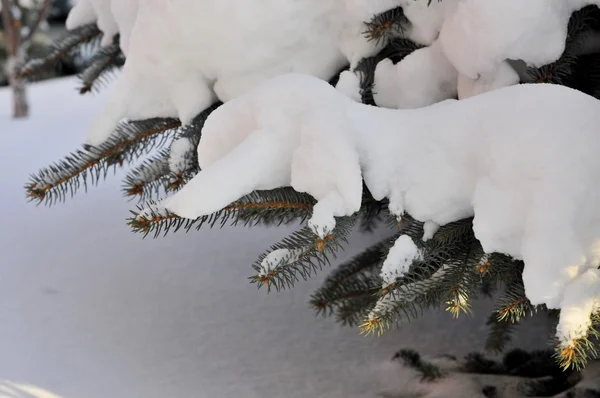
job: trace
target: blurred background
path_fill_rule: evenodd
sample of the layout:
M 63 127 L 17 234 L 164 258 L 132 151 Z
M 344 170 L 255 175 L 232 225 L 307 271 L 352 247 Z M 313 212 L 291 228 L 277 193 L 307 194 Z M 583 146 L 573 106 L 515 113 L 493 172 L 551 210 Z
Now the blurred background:
M 65 21 L 71 8 L 74 4 L 74 0 L 50 0 L 50 8 L 48 12 L 48 17 L 46 22 L 41 23 L 33 36 L 27 51 L 28 58 L 36 58 L 43 57 L 51 51 L 53 41 L 58 40 L 65 34 Z M 34 80 L 41 80 L 76 74 L 81 71 L 85 63 L 85 54 L 74 54 L 61 61 L 54 69 L 35 78 Z M 0 86 L 5 86 L 9 85 L 8 75 L 6 71 L 6 64 L 8 59 L 7 42 L 4 26 L 4 22 L 0 18 Z M 21 0 L 20 4 L 26 12 L 36 13 L 35 7 L 40 5 L 31 0 Z

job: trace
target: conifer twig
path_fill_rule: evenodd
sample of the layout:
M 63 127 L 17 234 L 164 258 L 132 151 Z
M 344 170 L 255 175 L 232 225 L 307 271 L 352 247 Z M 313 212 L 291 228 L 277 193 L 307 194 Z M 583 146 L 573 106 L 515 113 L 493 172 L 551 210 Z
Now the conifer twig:
M 18 71 L 18 78 L 22 79 L 26 78 L 30 78 L 39 73 L 47 69 L 59 61 L 68 57 L 75 48 L 83 44 L 89 43 L 100 38 L 102 33 L 98 28 L 96 24 L 88 24 L 75 29 L 67 33 L 65 37 L 61 39 L 54 44 L 53 49 L 47 56 L 43 58 L 30 60 Z
M 109 168 L 120 166 L 149 151 L 156 146 L 160 147 L 174 135 L 181 122 L 176 119 L 150 119 L 142 121 L 134 121 L 119 125 L 115 133 L 103 144 L 97 147 L 88 146 L 69 155 L 65 159 L 43 169 L 36 175 L 31 176 L 30 181 L 26 186 L 27 196 L 32 200 L 49 204 L 65 200 L 67 193 L 74 194 L 82 184 L 87 188 L 88 179 L 93 184 L 106 177 Z

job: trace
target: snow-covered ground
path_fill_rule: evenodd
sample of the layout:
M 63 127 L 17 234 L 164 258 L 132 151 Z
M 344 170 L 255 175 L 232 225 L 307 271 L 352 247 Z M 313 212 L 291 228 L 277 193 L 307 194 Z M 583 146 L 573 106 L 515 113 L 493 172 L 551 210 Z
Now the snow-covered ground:
M 25 200 L 23 185 L 31 173 L 75 149 L 84 139 L 88 127 L 106 99 L 107 90 L 94 97 L 79 97 L 75 92 L 76 80 L 66 79 L 31 86 L 32 119 L 15 123 L 9 119 L 10 102 L 9 91 L 0 91 L 0 256 L 0 381 L 0 397 L 23 398 L 241 397 L 245 398 L 374 397 L 382 384 L 396 378 L 379 370 L 398 349 L 408 347 L 432 354 L 444 353 L 459 354 L 481 349 L 486 335 L 485 321 L 492 303 L 475 303 L 473 319 L 452 320 L 449 314 L 440 310 L 380 338 L 361 337 L 355 329 L 341 328 L 329 319 L 315 318 L 306 301 L 328 271 L 292 290 L 268 295 L 248 283 L 251 262 L 265 249 L 293 229 L 230 228 L 178 234 L 155 240 L 132 234 L 124 221 L 135 204 L 126 202 L 119 192 L 120 177 L 111 176 L 106 183 L 53 208 L 37 207 Z M 545 346 L 544 320 L 540 319 L 518 334 L 519 345 L 532 349 Z M 385 234 L 385 230 L 373 235 L 354 235 L 349 249 L 339 257 L 342 261 Z

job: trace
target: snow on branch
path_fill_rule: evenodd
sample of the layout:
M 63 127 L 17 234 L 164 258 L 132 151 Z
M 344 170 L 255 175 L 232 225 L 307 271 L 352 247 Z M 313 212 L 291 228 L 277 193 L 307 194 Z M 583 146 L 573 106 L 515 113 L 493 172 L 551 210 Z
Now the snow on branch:
M 256 273 L 250 280 L 259 287 L 266 286 L 269 291 L 273 288 L 278 291 L 292 287 L 300 278 L 307 279 L 323 267 L 330 264 L 331 258 L 335 258 L 336 252 L 343 250 L 343 244 L 347 242 L 347 238 L 357 219 L 357 215 L 340 219 L 331 234 L 322 238 L 314 234 L 311 229 L 307 226 L 272 246 L 268 252 L 260 256 L 253 266 Z

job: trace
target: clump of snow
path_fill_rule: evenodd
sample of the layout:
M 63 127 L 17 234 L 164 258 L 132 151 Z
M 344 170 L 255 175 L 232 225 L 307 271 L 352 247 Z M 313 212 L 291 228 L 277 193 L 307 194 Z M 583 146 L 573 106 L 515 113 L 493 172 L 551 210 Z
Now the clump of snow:
M 597 269 L 588 269 L 564 289 L 566 290 L 562 301 L 560 319 L 557 329 L 557 334 L 563 344 L 569 346 L 573 344 L 574 340 L 580 339 L 586 336 L 589 328 L 592 323 L 591 316 L 600 310 L 600 271 Z
M 414 41 L 431 47 L 417 51 L 395 66 L 386 60 L 379 65 L 376 75 L 375 101 L 382 106 L 415 108 L 455 97 L 459 83 L 457 71 L 461 74 L 461 92 L 466 97 L 518 81 L 505 63 L 508 59 L 519 60 L 531 65 L 547 64 L 558 59 L 564 49 L 568 21 L 572 12 L 588 4 L 600 4 L 600 0 L 531 0 L 524 6 L 520 0 L 447 0 L 430 2 L 426 0 L 311 0 L 300 2 L 278 2 L 271 0 L 249 0 L 240 5 L 236 0 L 181 0 L 174 2 L 127 0 L 81 0 L 72 11 L 67 22 L 69 28 L 96 21 L 103 32 L 105 45 L 117 33 L 121 32 L 122 48 L 128 58 L 113 97 L 91 128 L 87 140 L 88 144 L 99 145 L 109 137 L 119 120 L 127 118 L 134 120 L 156 117 L 178 117 L 185 125 L 217 99 L 228 101 L 248 91 L 267 79 L 288 72 L 304 73 L 328 80 L 345 65 L 350 64 L 350 72 L 345 73 L 339 84 L 339 90 L 358 100 L 357 77 L 351 75 L 361 59 L 373 55 L 381 48 L 364 37 L 365 23 L 374 15 L 402 5 L 409 23 L 402 35 Z M 215 41 L 212 33 L 222 30 L 222 25 L 231 27 Z M 168 25 L 168 30 L 154 28 Z
M 79 27 L 83 25 L 95 22 L 103 34 L 101 45 L 105 46 L 111 44 L 115 35 L 119 33 L 119 28 L 115 19 L 111 6 L 111 0 L 79 0 L 69 14 L 66 25 L 69 30 Z M 124 3 L 130 2 L 132 0 L 117 0 Z
M 373 93 L 375 103 L 379 106 L 391 108 L 415 108 L 430 105 L 457 96 L 457 88 L 458 74 L 456 70 L 443 53 L 440 45 L 437 40 L 430 46 L 416 50 L 395 65 L 389 59 L 385 59 L 378 64 L 376 69 Z
M 119 42 L 122 52 L 127 56 L 129 53 L 129 43 L 131 35 L 136 19 L 140 0 L 111 0 L 111 10 L 118 28 L 119 36 L 120 34 Z
M 278 249 L 274 250 L 267 255 L 262 261 L 260 266 L 259 276 L 267 276 L 271 272 L 283 266 L 292 264 L 296 262 L 306 253 L 306 249 L 302 248 L 297 249 Z
M 381 106 L 393 108 L 412 108 L 431 104 L 457 95 L 461 99 L 499 88 L 519 83 L 519 76 L 506 61 L 518 60 L 527 65 L 540 66 L 556 61 L 564 51 L 567 34 L 567 25 L 572 13 L 589 4 L 600 5 L 599 0 L 538 0 L 528 1 L 526 7 L 521 0 L 494 0 L 490 1 L 468 0 L 433 1 L 429 6 L 427 1 L 403 0 L 401 4 L 410 23 L 403 35 L 418 43 L 432 46 L 415 52 L 394 66 L 390 60 L 383 60 L 377 67 L 374 94 L 376 103 Z
M 495 73 L 487 76 L 481 76 L 477 79 L 472 79 L 464 75 L 460 74 L 458 78 L 458 95 L 460 99 L 464 99 L 503 87 L 518 84 L 520 81 L 520 76 L 508 62 L 502 62 L 498 67 Z
M 116 15 L 106 19 L 107 31 L 111 34 L 114 26 L 108 22 L 119 22 L 119 28 L 132 31 L 125 38 L 126 62 L 113 98 L 91 128 L 88 137 L 88 144 L 99 145 L 109 137 L 117 122 L 123 118 L 140 119 L 155 117 L 179 117 L 185 125 L 217 99 L 227 101 L 246 92 L 266 79 L 287 72 L 299 72 L 313 75 L 328 80 L 347 63 L 355 66 L 361 59 L 377 52 L 376 42 L 366 40 L 363 33 L 365 17 L 395 7 L 400 0 L 380 0 L 374 1 L 310 0 L 299 2 L 285 2 L 269 0 L 254 0 L 241 3 L 236 0 L 180 0 L 176 2 L 144 1 L 118 5 L 114 0 L 112 10 Z M 74 11 L 69 26 L 74 26 L 88 20 L 89 1 L 95 6 L 95 0 L 83 0 Z M 96 14 L 99 25 L 110 2 L 106 1 Z M 217 40 L 213 40 L 216 31 L 222 32 Z M 155 29 L 166 25 L 170 29 Z M 231 27 L 223 33 L 223 26 Z
M 482 2 L 478 0 L 461 0 L 446 17 L 440 33 L 440 38 L 445 54 L 460 73 L 472 79 L 476 79 L 480 76 L 495 75 L 500 64 L 508 59 L 525 61 L 528 65 L 541 66 L 557 60 L 564 51 L 567 34 L 567 24 L 572 13 L 587 5 L 600 5 L 599 0 L 533 0 L 525 2 L 518 0 L 491 0 Z
M 66 29 L 72 30 L 81 26 L 88 24 L 93 23 L 97 21 L 97 16 L 90 0 L 78 0 L 74 5 L 70 12 L 66 21 Z
M 600 187 L 596 183 L 600 178 L 600 137 L 595 126 L 600 125 L 600 103 L 590 96 L 565 87 L 552 85 L 520 85 L 503 88 L 460 101 L 447 101 L 431 107 L 405 110 L 389 110 L 358 104 L 321 80 L 305 75 L 291 74 L 272 79 L 249 93 L 223 105 L 207 118 L 199 148 L 199 160 L 203 170 L 181 191 L 166 201 L 167 208 L 183 217 L 194 218 L 214 212 L 254 190 L 291 186 L 298 191 L 309 193 L 317 199 L 314 215 L 309 224 L 318 235 L 333 228 L 335 217 L 351 215 L 360 209 L 363 179 L 375 199 L 402 198 L 402 207 L 417 220 L 441 225 L 474 215 L 474 231 L 485 252 L 501 252 L 526 262 L 523 275 L 527 296 L 534 305 L 545 303 L 551 308 L 560 308 L 565 288 L 588 269 L 598 267 L 596 246 L 600 241 Z M 596 292 L 588 291 L 588 299 L 595 297 Z
M 389 252 L 384 262 L 380 275 L 384 283 L 384 287 L 393 283 L 407 272 L 411 264 L 422 256 L 421 253 L 411 238 L 407 235 L 403 235 L 398 238 Z
M 424 223 L 424 228 L 423 241 L 427 241 L 433 238 L 433 237 L 440 227 L 441 226 L 433 221 L 429 220 Z
M 193 141 L 189 138 L 185 137 L 180 137 L 182 138 L 175 139 L 171 145 L 169 159 L 169 169 L 176 174 L 187 170 L 192 160 L 196 155 L 196 148 Z
M 336 89 L 348 96 L 350 98 L 357 102 L 362 102 L 362 98 L 360 86 L 360 79 L 357 74 L 350 71 L 345 71 L 340 74 L 338 82 L 336 85 Z
M 406 37 L 422 45 L 430 45 L 438 38 L 439 34 L 447 15 L 454 10 L 456 4 L 460 0 L 427 1 L 429 0 L 402 0 L 400 4 L 403 8 L 404 14 L 412 24 L 407 28 Z

